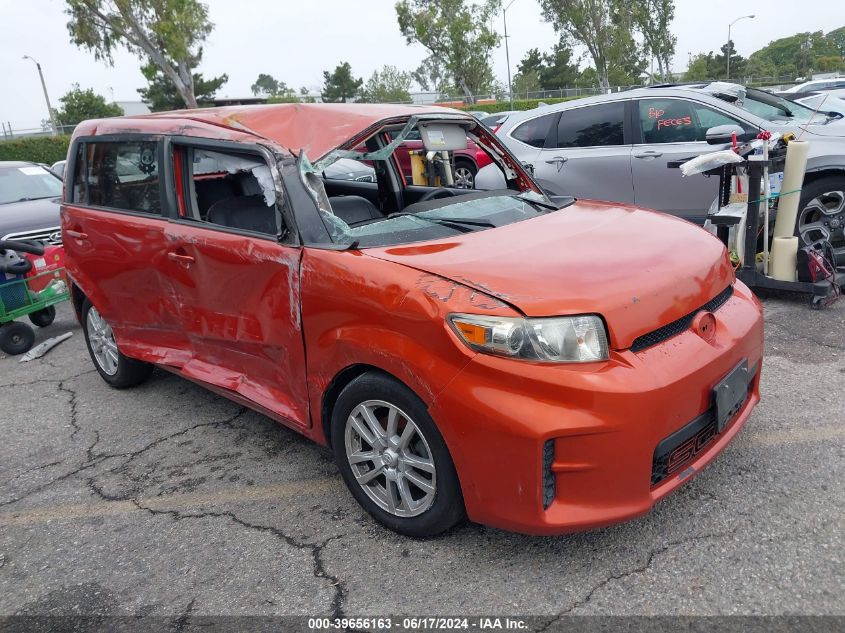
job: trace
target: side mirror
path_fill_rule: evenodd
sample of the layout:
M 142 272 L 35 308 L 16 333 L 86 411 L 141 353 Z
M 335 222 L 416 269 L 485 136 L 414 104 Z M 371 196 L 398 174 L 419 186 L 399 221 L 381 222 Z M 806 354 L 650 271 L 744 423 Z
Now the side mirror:
M 705 138 L 707 143 L 711 145 L 720 145 L 730 143 L 734 132 L 738 140 L 744 140 L 746 133 L 740 125 L 730 124 L 726 124 L 713 127 L 707 130 Z

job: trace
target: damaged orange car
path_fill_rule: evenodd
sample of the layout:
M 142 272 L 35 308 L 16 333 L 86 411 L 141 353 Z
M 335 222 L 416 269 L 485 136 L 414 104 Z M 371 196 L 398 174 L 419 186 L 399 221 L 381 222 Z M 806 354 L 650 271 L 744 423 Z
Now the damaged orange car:
M 545 195 L 529 173 L 487 129 L 466 113 L 426 106 L 299 104 L 206 109 L 84 122 L 77 127 L 69 150 L 62 224 L 73 300 L 94 365 L 106 383 L 122 389 L 142 382 L 157 365 L 254 409 L 332 449 L 351 495 L 379 522 L 405 535 L 434 535 L 466 517 L 476 522 L 532 534 L 556 534 L 606 525 L 641 515 L 707 465 L 737 435 L 759 398 L 763 330 L 760 304 L 735 276 L 725 248 L 713 236 L 685 221 L 629 206 Z M 455 187 L 454 155 L 472 142 L 492 160 L 477 174 L 475 191 Z M 403 173 L 394 153 L 415 130 L 423 146 L 411 151 L 412 174 Z M 366 179 L 333 177 L 332 165 L 342 159 L 373 171 Z

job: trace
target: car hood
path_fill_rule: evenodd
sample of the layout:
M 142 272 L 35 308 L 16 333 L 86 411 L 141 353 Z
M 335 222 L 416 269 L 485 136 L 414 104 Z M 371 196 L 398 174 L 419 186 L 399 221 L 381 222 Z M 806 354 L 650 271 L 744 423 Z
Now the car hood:
M 452 280 L 504 301 L 528 316 L 537 317 L 598 313 L 605 318 L 614 348 L 627 349 L 635 338 L 697 310 L 733 282 L 734 275 L 723 245 L 706 231 L 686 221 L 634 207 L 594 201 L 580 201 L 569 207 L 534 219 L 452 238 L 410 245 L 364 249 L 365 255 L 397 263 Z
M 0 238 L 11 233 L 16 233 L 58 227 L 60 226 L 59 207 L 60 198 L 46 198 L 5 204 L 0 205 Z

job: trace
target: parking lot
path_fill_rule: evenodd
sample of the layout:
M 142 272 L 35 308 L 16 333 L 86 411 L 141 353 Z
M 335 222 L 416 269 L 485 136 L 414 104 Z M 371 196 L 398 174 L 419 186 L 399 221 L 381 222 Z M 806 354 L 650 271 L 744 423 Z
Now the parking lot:
M 328 451 L 265 418 L 161 370 L 139 389 L 110 390 L 93 369 L 69 306 L 62 304 L 56 323 L 39 333 L 40 340 L 72 329 L 74 336 L 41 359 L 19 365 L 17 358 L 0 357 L 0 403 L 5 431 L 0 456 L 0 614 L 95 614 L 180 616 L 241 615 L 513 614 L 546 616 L 545 624 L 569 614 L 845 614 L 845 547 L 845 404 L 845 300 L 818 313 L 794 297 L 769 297 L 765 299 L 766 346 L 761 403 L 740 435 L 708 469 L 642 519 L 602 530 L 552 538 L 529 537 L 466 524 L 434 539 L 414 541 L 377 526 L 346 491 Z

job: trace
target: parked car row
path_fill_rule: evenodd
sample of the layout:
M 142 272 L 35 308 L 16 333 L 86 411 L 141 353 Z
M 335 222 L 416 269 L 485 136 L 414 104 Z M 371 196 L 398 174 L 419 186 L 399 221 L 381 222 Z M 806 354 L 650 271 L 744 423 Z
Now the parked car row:
M 718 179 L 705 177 L 681 178 L 679 171 L 668 169 L 669 164 L 715 150 L 706 137 L 715 128 L 734 130 L 740 140 L 751 140 L 764 130 L 780 133 L 792 131 L 812 142 L 796 231 L 807 244 L 823 237 L 832 243 L 840 266 L 845 262 L 845 120 L 792 103 L 763 91 L 743 90 L 743 95 L 707 83 L 696 85 L 643 88 L 571 101 L 509 116 L 497 131 L 511 151 L 524 163 L 531 166 L 536 180 L 549 192 L 582 198 L 607 199 L 660 210 L 701 224 L 718 191 Z

